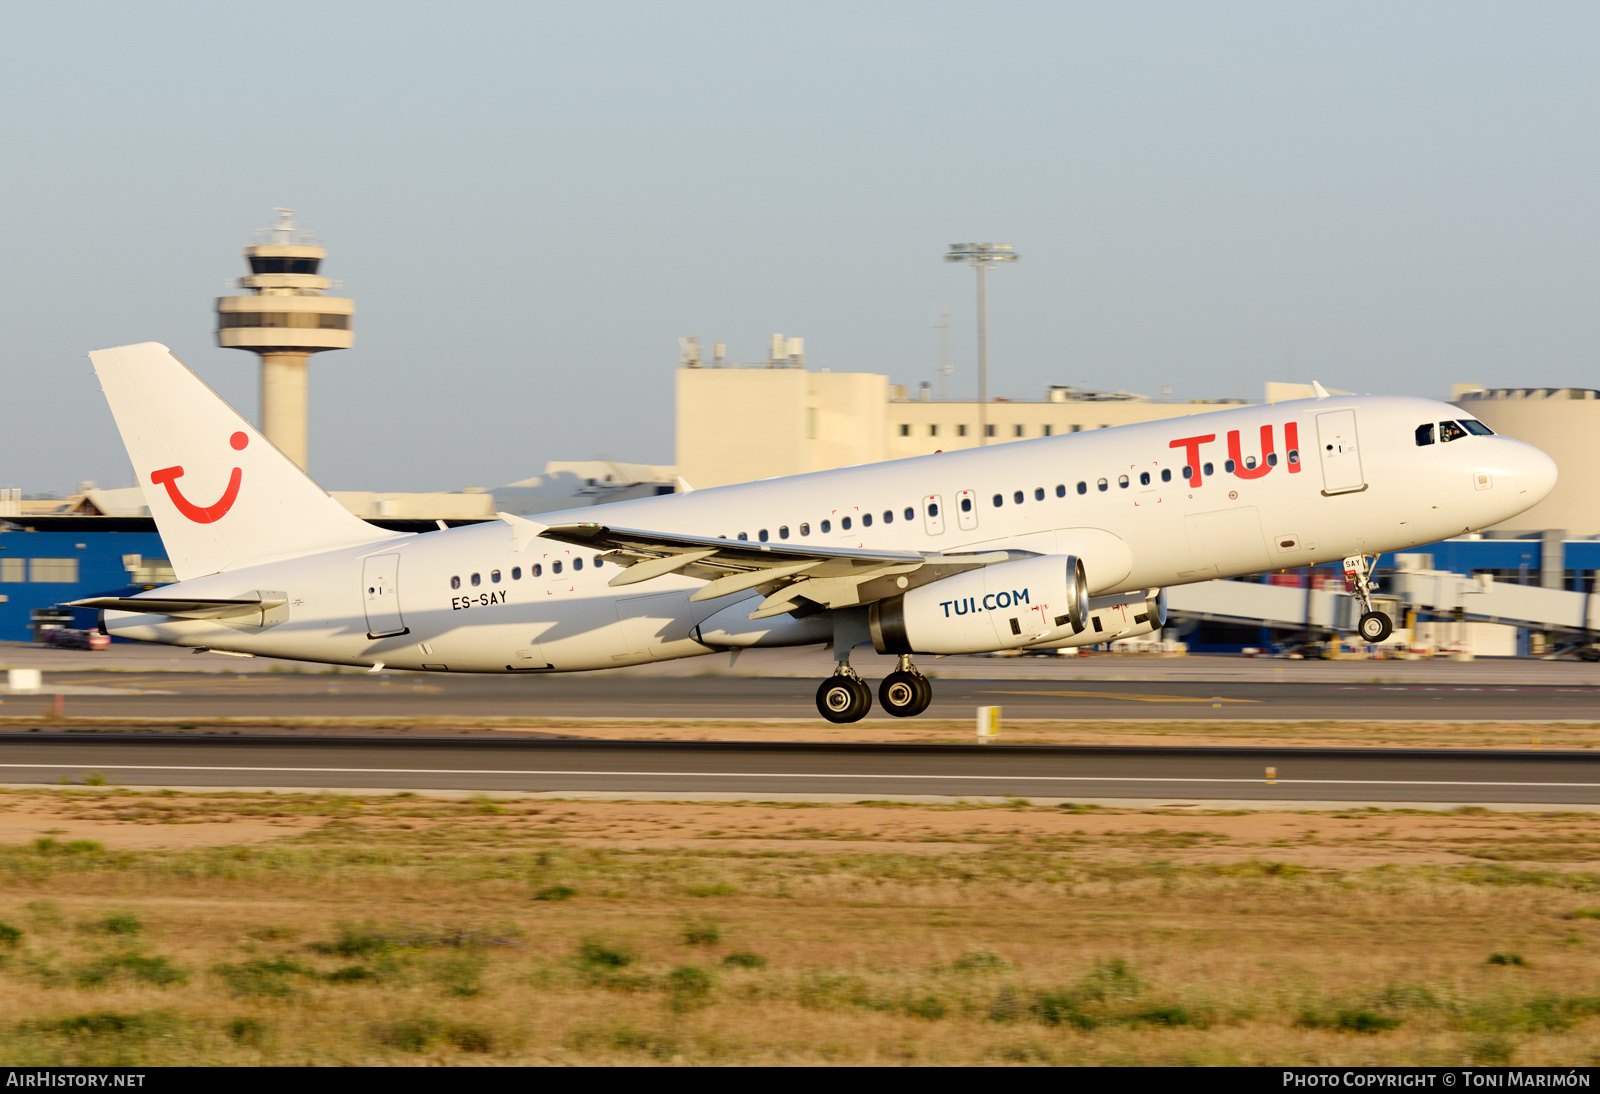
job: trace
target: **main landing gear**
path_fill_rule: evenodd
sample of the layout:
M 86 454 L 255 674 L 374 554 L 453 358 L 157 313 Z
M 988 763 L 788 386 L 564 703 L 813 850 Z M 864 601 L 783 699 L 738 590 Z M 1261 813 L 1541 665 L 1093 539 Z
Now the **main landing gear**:
M 1372 609 L 1371 597 L 1375 584 L 1370 580 L 1371 566 L 1366 555 L 1347 557 L 1343 563 L 1346 587 L 1359 603 L 1363 611 L 1358 622 L 1358 631 L 1362 639 L 1369 643 L 1382 642 L 1393 633 L 1393 621 L 1386 613 Z
M 879 688 L 879 699 L 886 712 L 897 717 L 914 717 L 925 711 L 932 700 L 932 684 L 914 667 L 909 654 L 901 654 L 898 669 L 883 680 Z
M 846 661 L 840 661 L 833 677 L 821 683 L 816 696 L 818 710 L 824 718 L 833 723 L 848 723 L 860 720 L 872 708 L 872 689 Z M 885 711 L 894 717 L 913 717 L 926 710 L 932 699 L 932 684 L 915 668 L 909 655 L 901 655 L 899 667 L 882 681 L 879 690 L 879 698 Z

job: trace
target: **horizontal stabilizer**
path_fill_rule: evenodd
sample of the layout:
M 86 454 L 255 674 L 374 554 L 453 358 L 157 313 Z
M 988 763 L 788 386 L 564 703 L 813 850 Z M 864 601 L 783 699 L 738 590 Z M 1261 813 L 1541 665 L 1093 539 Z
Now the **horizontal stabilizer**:
M 98 597 L 68 602 L 67 607 L 148 613 L 197 619 L 218 617 L 238 613 L 259 613 L 280 607 L 287 603 L 287 597 L 218 599 L 189 599 L 138 597 Z

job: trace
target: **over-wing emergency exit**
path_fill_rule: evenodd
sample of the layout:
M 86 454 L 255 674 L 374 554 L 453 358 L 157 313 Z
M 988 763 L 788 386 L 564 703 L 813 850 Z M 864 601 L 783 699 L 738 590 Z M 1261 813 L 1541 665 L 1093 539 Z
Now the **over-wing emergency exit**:
M 103 631 L 124 638 L 334 664 L 437 671 L 531 673 L 591 670 L 751 647 L 831 644 L 838 667 L 816 694 L 819 713 L 836 723 L 858 720 L 872 707 L 873 691 L 850 665 L 850 651 L 867 642 L 900 660 L 876 694 L 894 716 L 920 715 L 933 696 L 914 655 L 1076 647 L 1154 632 L 1164 625 L 1167 586 L 1344 559 L 1363 609 L 1362 636 L 1381 641 L 1393 623 L 1370 605 L 1372 557 L 1502 522 L 1544 499 L 1557 479 L 1553 460 L 1444 403 L 1408 397 L 1327 396 L 610 504 L 598 522 L 593 508 L 409 535 L 381 530 L 346 511 L 159 343 L 144 343 L 90 354 L 179 581 L 138 596 L 75 602 L 103 610 Z

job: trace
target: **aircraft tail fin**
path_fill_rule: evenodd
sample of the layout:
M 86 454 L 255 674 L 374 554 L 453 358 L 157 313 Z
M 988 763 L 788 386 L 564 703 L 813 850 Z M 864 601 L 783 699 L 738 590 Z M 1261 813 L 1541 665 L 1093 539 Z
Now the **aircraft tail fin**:
M 163 345 L 152 342 L 95 351 L 90 356 L 177 577 L 182 580 L 252 564 L 396 537 L 351 514 L 251 425 Z

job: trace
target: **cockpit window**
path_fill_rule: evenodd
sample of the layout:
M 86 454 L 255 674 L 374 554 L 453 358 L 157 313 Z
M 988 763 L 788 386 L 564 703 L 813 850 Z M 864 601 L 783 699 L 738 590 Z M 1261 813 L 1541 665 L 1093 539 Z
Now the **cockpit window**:
M 1434 425 L 1431 423 L 1424 423 L 1415 429 L 1416 446 L 1432 445 L 1434 442 Z
M 1451 421 L 1440 422 L 1440 438 L 1442 442 L 1450 442 L 1468 436 L 1468 432 L 1455 422 Z
M 1493 431 L 1482 422 L 1474 419 L 1464 419 L 1459 422 L 1469 433 L 1480 436 L 1493 435 Z

